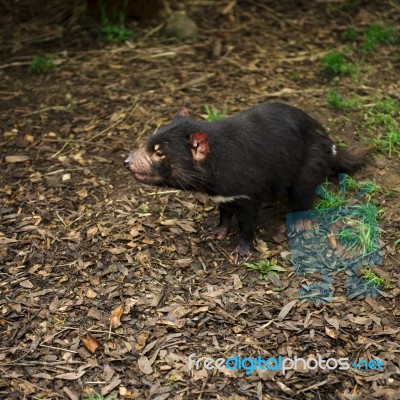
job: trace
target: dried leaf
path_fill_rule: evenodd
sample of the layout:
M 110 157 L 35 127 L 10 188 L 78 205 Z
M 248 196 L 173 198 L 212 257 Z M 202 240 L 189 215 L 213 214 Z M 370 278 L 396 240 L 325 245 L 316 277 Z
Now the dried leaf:
M 213 298 L 219 297 L 220 296 L 226 292 L 226 290 L 224 289 L 219 289 L 217 290 L 208 291 L 203 293 L 202 292 L 202 296 Z
M 371 340 L 361 335 L 360 334 L 357 338 L 357 342 L 361 343 L 359 344 L 364 344 L 364 345 L 369 343 L 370 341 Z
M 27 288 L 28 289 L 33 288 L 33 284 L 28 280 L 24 280 L 19 283 L 21 287 Z
M 195 315 L 200 313 L 207 312 L 209 310 L 209 306 L 203 306 L 201 307 L 197 308 L 191 312 L 193 313 L 191 314 Z
M 12 243 L 16 243 L 19 241 L 16 239 L 4 237 L 0 237 L 0 245 L 4 245 Z
M 337 241 L 336 238 L 336 234 L 331 231 L 329 231 L 329 233 L 327 235 L 328 243 L 330 248 L 334 250 L 338 247 Z
M 120 319 L 122 315 L 124 310 L 124 306 L 121 304 L 112 311 L 110 317 L 110 327 L 112 328 L 116 328 L 120 326 L 121 324 L 121 323 Z
M 79 396 L 77 394 L 67 387 L 63 387 L 63 390 L 70 400 L 79 400 Z M 49 379 L 48 377 L 47 379 Z
M 141 372 L 147 375 L 152 373 L 153 371 L 151 364 L 149 360 L 146 356 L 143 356 L 138 359 L 138 366 Z
M 336 339 L 338 338 L 338 332 L 335 330 L 328 327 L 325 327 L 325 333 L 330 337 Z
M 237 274 L 233 274 L 233 285 L 235 290 L 237 290 L 241 288 L 242 288 L 243 285 L 239 275 Z
M 100 342 L 92 335 L 89 333 L 88 332 L 85 336 L 81 336 L 80 338 L 87 350 L 91 352 L 91 353 L 95 353 L 96 349 L 100 346 Z
M 160 223 L 161 225 L 166 226 L 173 226 L 177 224 L 177 220 L 175 219 L 169 219 L 167 220 L 161 220 Z
M 200 368 L 202 369 L 192 369 L 191 372 L 191 378 L 194 382 L 199 380 L 202 381 L 206 380 L 208 377 L 208 371 L 204 368 Z
M 94 227 L 89 228 L 86 233 L 89 238 L 93 237 L 94 236 L 98 233 L 99 230 L 97 226 L 92 226 Z
M 121 380 L 119 377 L 115 377 L 110 383 L 101 389 L 101 394 L 104 396 L 114 389 L 115 388 L 120 385 L 122 381 Z
M 184 268 L 190 266 L 193 262 L 194 261 L 190 258 L 184 258 L 186 259 L 182 259 L 176 260 L 176 263 L 180 268 Z
M 325 320 L 338 331 L 340 326 L 339 320 L 338 320 L 335 318 L 333 318 L 325 317 Z
M 26 225 L 20 228 L 16 229 L 16 232 L 26 232 L 36 230 L 39 228 L 35 225 Z
M 273 240 L 278 243 L 282 243 L 286 241 L 287 239 L 287 235 L 282 233 L 279 233 L 273 236 Z
M 35 393 L 36 391 L 35 385 L 31 384 L 32 383 L 25 381 L 27 382 L 19 382 L 17 386 L 21 392 L 22 393 L 24 393 L 24 395 L 28 395 Z M 29 397 L 31 396 L 27 396 Z
M 149 331 L 141 331 L 143 332 L 139 332 L 136 337 L 136 341 L 134 345 L 134 346 L 137 351 L 141 351 L 145 346 L 150 333 Z
M 81 371 L 65 373 L 56 375 L 55 378 L 58 379 L 70 380 L 74 380 L 78 379 L 83 376 L 86 372 L 85 370 L 81 370 Z
M 47 373 L 36 373 L 38 374 L 33 374 L 32 376 L 33 378 L 42 379 L 52 379 L 52 375 Z
M 16 163 L 28 161 L 30 158 L 29 156 L 23 155 L 11 155 L 5 157 L 5 161 L 8 163 Z
M 62 303 L 62 300 L 57 298 L 57 296 L 49 305 L 49 310 L 52 311 L 53 311 L 59 308 Z
M 351 314 L 349 314 L 348 318 L 350 321 L 359 325 L 364 325 L 369 324 L 372 322 L 372 318 L 370 317 L 361 317 L 355 316 Z
M 125 252 L 126 252 L 126 248 L 122 247 L 114 247 L 116 248 L 112 248 L 108 249 L 108 252 L 115 255 L 121 254 Z
M 268 246 L 266 242 L 260 239 L 256 238 L 256 241 L 255 248 L 262 253 L 265 253 L 269 251 Z
M 83 189 L 82 189 L 76 192 L 80 198 L 84 199 L 88 197 L 88 192 L 85 188 Z
M 277 317 L 278 321 L 282 321 L 287 315 L 293 307 L 298 301 L 298 299 L 295 299 L 288 303 L 282 308 Z
M 88 288 L 86 292 L 86 297 L 87 297 L 92 299 L 97 297 L 97 293 L 93 290 L 90 288 Z
M 279 388 L 285 393 L 291 396 L 295 396 L 295 392 L 283 383 L 283 382 L 278 381 L 276 382 Z
M 159 321 L 160 324 L 172 327 L 175 329 L 182 329 L 186 324 L 187 319 L 179 319 L 171 321 L 166 319 L 164 319 Z
M 185 231 L 191 233 L 195 233 L 198 231 L 193 227 L 193 223 L 190 221 L 178 221 L 177 224 L 179 226 Z
M 132 237 L 136 237 L 140 235 L 140 231 L 137 228 L 133 227 L 129 232 L 129 233 Z

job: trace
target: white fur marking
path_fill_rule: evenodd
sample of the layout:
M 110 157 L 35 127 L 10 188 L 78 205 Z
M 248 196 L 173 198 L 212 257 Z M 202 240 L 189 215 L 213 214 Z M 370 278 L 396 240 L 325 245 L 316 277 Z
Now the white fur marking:
M 223 196 L 217 195 L 219 196 L 210 196 L 211 200 L 218 204 L 221 203 L 227 203 L 235 200 L 244 199 L 250 200 L 250 197 L 246 195 L 227 196 Z
M 333 156 L 336 156 L 337 154 L 337 149 L 335 144 L 333 144 L 332 147 L 332 152 Z

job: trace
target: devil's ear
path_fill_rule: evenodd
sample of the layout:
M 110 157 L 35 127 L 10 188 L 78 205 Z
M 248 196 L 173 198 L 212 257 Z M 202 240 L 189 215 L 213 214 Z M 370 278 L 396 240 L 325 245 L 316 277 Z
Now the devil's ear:
M 209 153 L 210 149 L 209 148 L 208 136 L 206 132 L 202 131 L 194 131 L 196 132 L 192 132 L 189 136 L 189 141 L 193 157 L 196 161 L 200 161 L 206 158 Z
M 181 107 L 176 115 L 176 117 L 189 117 L 190 114 L 189 113 L 188 109 L 185 107 Z

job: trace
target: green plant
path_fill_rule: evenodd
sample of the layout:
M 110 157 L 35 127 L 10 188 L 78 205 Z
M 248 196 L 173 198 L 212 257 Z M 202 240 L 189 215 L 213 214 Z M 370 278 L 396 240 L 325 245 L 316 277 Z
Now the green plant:
M 208 120 L 211 121 L 216 121 L 225 117 L 226 117 L 226 110 L 220 111 L 212 107 L 209 107 L 207 104 L 204 108 L 207 115 Z
M 395 43 L 397 36 L 397 32 L 395 27 L 391 26 L 384 26 L 377 24 L 372 24 L 364 30 L 364 44 L 361 49 L 361 54 L 366 55 L 372 53 L 375 49 L 377 45 L 381 43 L 384 44 L 388 44 Z
M 139 210 L 140 212 L 144 214 L 148 213 L 149 211 L 149 207 L 147 203 L 142 203 L 141 205 L 140 203 Z
M 127 40 L 131 40 L 135 39 L 135 35 L 133 31 L 125 27 L 125 14 L 122 9 L 116 13 L 109 13 L 106 8 L 104 0 L 99 0 L 99 5 L 101 16 L 101 21 L 100 32 L 103 37 L 108 41 L 114 41 L 123 42 Z M 123 9 L 125 9 L 127 1 L 125 1 L 123 5 Z
M 329 212 L 327 215 L 331 224 L 338 222 L 341 228 L 337 235 L 340 241 L 345 245 L 348 250 L 358 251 L 363 255 L 376 251 L 379 247 L 379 230 L 377 224 L 377 219 L 379 212 L 377 206 L 370 202 L 371 198 L 381 188 L 373 182 L 367 181 L 358 183 L 352 178 L 347 176 L 341 182 L 341 187 L 340 191 L 336 189 L 329 190 L 329 182 L 326 182 L 318 188 L 318 193 L 323 197 L 315 203 L 314 208 L 323 212 L 337 209 L 337 212 Z M 357 201 L 358 204 L 343 208 L 349 200 Z M 361 196 L 365 196 L 367 202 L 358 200 Z M 349 192 L 349 196 L 344 196 L 344 191 Z
M 348 27 L 341 35 L 341 40 L 345 42 L 350 42 L 356 40 L 358 34 L 355 28 L 353 27 Z
M 173 375 L 171 375 L 167 377 L 167 381 L 169 385 L 171 385 L 175 383 L 178 379 L 178 377 Z
M 362 276 L 366 281 L 366 285 L 377 287 L 386 287 L 388 286 L 384 279 L 376 275 L 371 269 L 367 268 L 365 268 L 362 272 Z
M 327 104 L 332 108 L 343 109 L 350 108 L 354 107 L 358 105 L 358 100 L 354 98 L 345 98 L 343 97 L 338 93 L 334 90 L 330 90 L 327 95 L 326 98 Z
M 49 57 L 44 57 L 36 55 L 37 56 L 34 56 L 30 64 L 30 70 L 35 73 L 39 74 L 43 74 L 47 73 L 56 68 L 56 66 L 52 59 Z
M 292 80 L 296 81 L 300 79 L 301 79 L 300 74 L 299 74 L 295 72 L 296 73 L 292 73 L 288 74 L 288 78 Z
M 356 182 L 355 179 L 347 175 L 345 179 L 345 186 L 347 190 L 355 192 L 361 192 L 366 195 L 367 201 L 370 201 L 372 196 L 376 193 L 382 191 L 381 187 L 374 182 L 372 181 L 366 181 Z
M 347 0 L 346 3 L 346 5 L 350 8 L 354 9 L 360 6 L 362 2 L 362 0 Z
M 350 217 L 345 219 L 346 226 L 339 234 L 339 238 L 346 246 L 348 250 L 352 249 L 360 251 L 362 255 L 365 255 L 371 251 L 375 250 L 374 233 L 374 226 L 371 226 L 363 221 Z
M 358 182 L 353 178 L 349 175 L 346 175 L 345 179 L 345 183 L 346 189 L 353 191 L 362 191 L 370 195 L 377 193 L 382 191 L 382 189 L 376 182 L 368 181 L 364 181 Z
M 98 393 L 94 392 L 93 394 L 88 397 L 84 397 L 83 400 L 115 400 L 115 398 L 113 397 L 105 397 L 102 395 Z
M 108 23 L 103 23 L 103 24 L 100 29 L 101 34 L 102 34 L 107 41 L 112 41 L 123 42 L 127 40 L 134 39 L 135 35 L 133 31 L 127 28 L 126 28 L 122 25 L 116 25 Z
M 335 51 L 332 51 L 321 58 L 322 67 L 324 71 L 330 74 L 335 75 L 342 75 L 354 73 L 356 69 L 354 65 L 348 63 L 344 55 Z
M 355 196 L 360 197 L 361 195 L 365 196 L 367 203 L 363 202 L 362 205 L 368 204 L 374 194 L 382 190 L 374 181 L 364 181 L 358 182 L 353 178 L 346 174 L 343 181 L 340 191 L 337 186 L 328 181 L 319 186 L 317 193 L 321 198 L 317 200 L 313 209 L 322 210 L 342 207 Z M 376 213 L 373 212 L 369 215 L 372 222 Z M 355 213 L 362 214 L 367 211 L 365 210 L 359 213 L 355 207 Z M 343 191 L 349 192 L 349 195 L 345 197 Z
M 369 202 L 365 203 L 361 203 L 355 206 L 350 206 L 348 214 L 344 217 L 335 218 L 336 220 L 340 219 L 344 225 L 343 229 L 338 233 L 338 237 L 348 250 L 352 250 L 360 252 L 364 256 L 369 253 L 379 250 L 379 229 L 377 224 L 377 220 L 379 213 L 377 206 Z
M 254 263 L 245 263 L 246 268 L 250 270 L 255 271 L 260 273 L 263 280 L 270 280 L 274 278 L 279 278 L 279 273 L 287 271 L 286 269 L 276 264 L 275 260 L 265 259 L 266 260 L 261 260 Z
M 400 129 L 395 129 L 397 130 L 390 130 L 388 131 L 377 139 L 373 140 L 372 142 L 378 150 L 380 150 L 384 152 L 387 152 L 390 157 L 394 152 L 399 152 L 400 146 Z
M 379 126 L 383 128 L 383 130 L 376 139 L 366 140 L 375 146 L 377 150 L 388 153 L 390 156 L 394 153 L 400 152 L 400 123 L 398 122 L 400 115 L 400 102 L 394 99 L 388 98 L 390 99 L 377 99 L 373 107 L 366 112 L 365 117 L 367 126 L 379 127 Z
M 327 180 L 324 184 L 320 185 L 318 189 L 318 193 L 321 197 L 316 202 L 313 207 L 318 210 L 324 210 L 332 208 L 338 208 L 344 206 L 346 202 L 346 200 L 340 192 L 333 190 L 329 190 L 330 183 Z
M 369 115 L 373 118 L 374 123 L 382 123 L 386 125 L 389 125 L 393 123 L 393 118 L 389 117 L 396 117 L 400 110 L 400 102 L 394 99 L 390 98 L 385 99 L 381 98 L 377 98 L 373 107 L 369 112 Z

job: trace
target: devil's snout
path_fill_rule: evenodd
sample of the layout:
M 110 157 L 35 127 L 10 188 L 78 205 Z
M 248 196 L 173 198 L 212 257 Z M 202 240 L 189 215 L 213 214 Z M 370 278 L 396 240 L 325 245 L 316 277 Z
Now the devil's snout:
M 140 182 L 149 184 L 158 185 L 162 182 L 162 178 L 159 174 L 154 168 L 149 157 L 146 152 L 144 148 L 140 148 L 133 151 L 123 162 L 125 167 L 130 171 L 135 179 Z
M 123 161 L 124 167 L 128 168 L 128 170 L 130 165 L 130 161 L 129 157 L 127 158 Z

